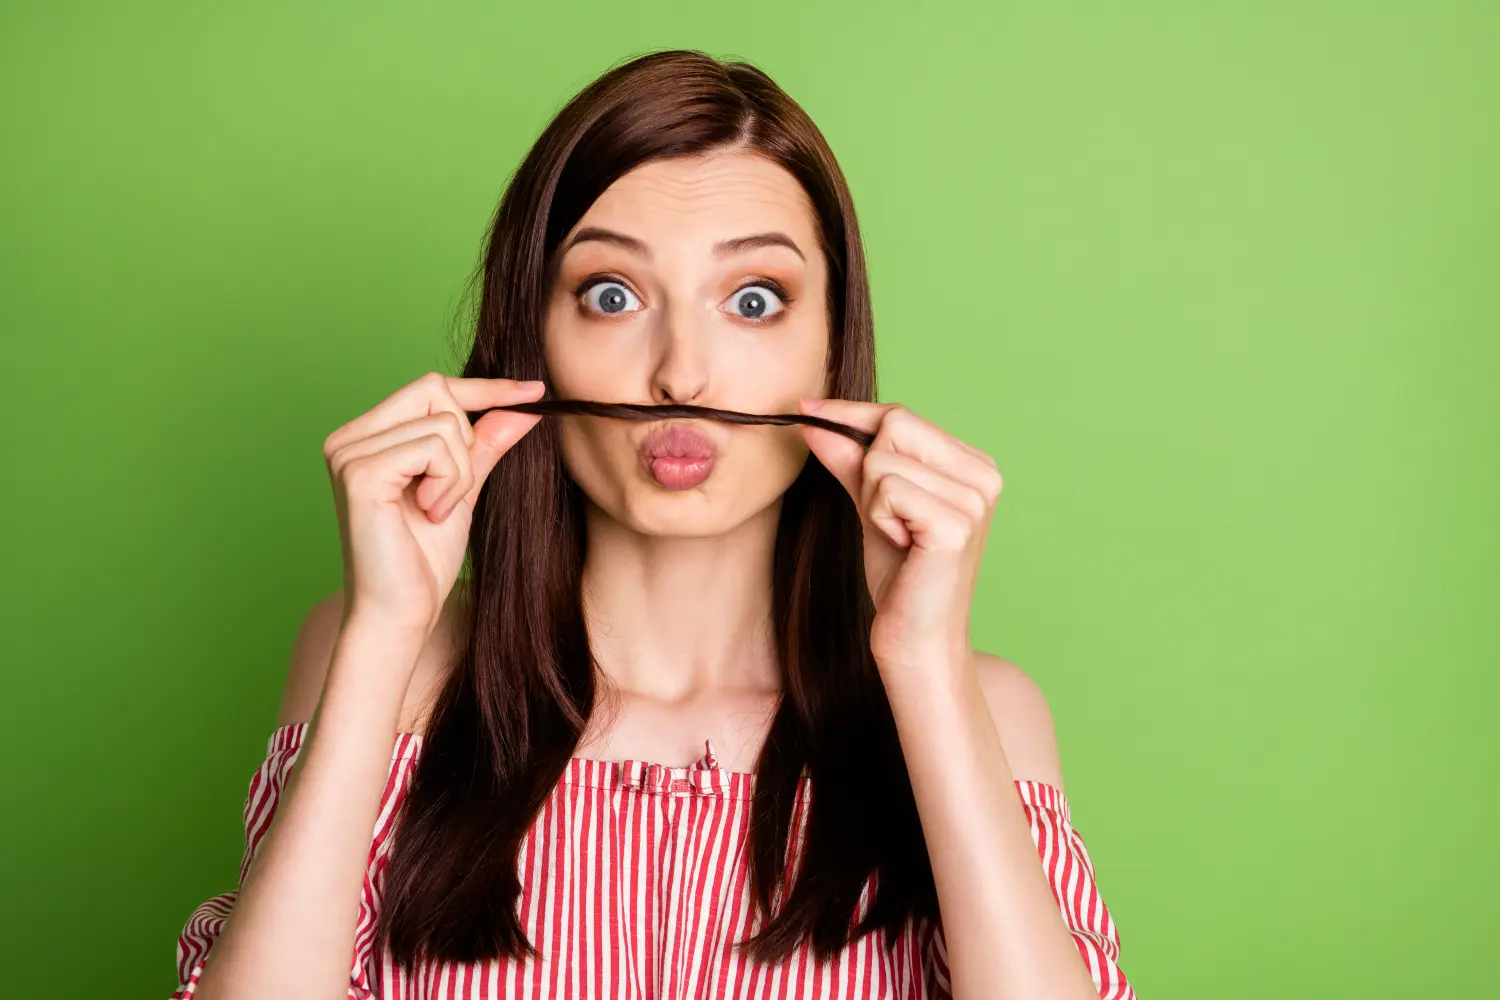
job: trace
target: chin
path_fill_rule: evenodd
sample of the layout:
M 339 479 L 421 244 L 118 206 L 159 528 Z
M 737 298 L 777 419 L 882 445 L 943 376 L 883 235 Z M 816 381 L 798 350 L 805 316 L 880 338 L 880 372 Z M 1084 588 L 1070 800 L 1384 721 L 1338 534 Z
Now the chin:
M 700 538 L 727 534 L 755 515 L 762 505 L 751 505 L 748 510 L 742 498 L 737 500 L 725 495 L 716 496 L 711 481 L 701 487 L 682 491 L 667 490 L 654 485 L 627 491 L 623 510 L 605 512 L 633 531 L 645 535 L 660 537 Z

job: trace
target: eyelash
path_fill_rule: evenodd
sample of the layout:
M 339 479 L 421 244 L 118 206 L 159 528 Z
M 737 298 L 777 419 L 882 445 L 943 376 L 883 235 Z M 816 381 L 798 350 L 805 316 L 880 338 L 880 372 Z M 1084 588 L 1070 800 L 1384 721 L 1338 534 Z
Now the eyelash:
M 756 320 L 745 317 L 737 317 L 747 322 L 758 324 L 773 322 L 787 310 L 795 300 L 780 283 L 772 279 L 763 277 L 753 277 L 731 291 L 730 298 L 751 287 L 764 287 L 775 293 L 782 303 L 782 310 L 767 319 Z M 639 293 L 635 292 L 630 283 L 620 276 L 608 273 L 589 275 L 573 291 L 574 299 L 579 299 L 594 286 L 604 283 L 618 283 L 624 285 L 640 298 Z

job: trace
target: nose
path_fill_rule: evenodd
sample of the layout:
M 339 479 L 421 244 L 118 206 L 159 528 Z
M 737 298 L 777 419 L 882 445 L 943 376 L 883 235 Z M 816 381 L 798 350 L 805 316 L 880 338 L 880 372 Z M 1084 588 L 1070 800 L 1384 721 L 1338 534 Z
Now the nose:
M 706 348 L 692 318 L 669 310 L 664 313 L 658 340 L 659 348 L 652 379 L 652 397 L 654 402 L 661 404 L 696 404 L 703 398 L 709 386 L 709 367 Z

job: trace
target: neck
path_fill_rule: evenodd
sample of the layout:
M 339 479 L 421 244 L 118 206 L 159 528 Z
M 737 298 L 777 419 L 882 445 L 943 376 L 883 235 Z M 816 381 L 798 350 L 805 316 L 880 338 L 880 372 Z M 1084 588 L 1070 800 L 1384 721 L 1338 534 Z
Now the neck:
M 583 605 L 594 655 L 601 671 L 617 689 L 672 702 L 714 689 L 774 690 L 780 687 L 772 621 L 772 562 L 780 506 L 778 502 L 726 534 L 694 538 L 648 536 L 634 532 L 589 503 L 587 515 L 587 548 L 582 580 Z

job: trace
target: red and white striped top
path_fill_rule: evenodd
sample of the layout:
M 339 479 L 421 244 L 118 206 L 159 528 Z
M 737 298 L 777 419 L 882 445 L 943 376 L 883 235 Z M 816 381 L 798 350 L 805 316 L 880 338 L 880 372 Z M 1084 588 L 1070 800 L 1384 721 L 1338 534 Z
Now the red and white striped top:
M 818 962 L 806 944 L 780 964 L 757 964 L 729 947 L 761 926 L 750 897 L 746 843 L 754 775 L 719 769 L 712 748 L 692 767 L 572 758 L 521 846 L 520 922 L 539 953 L 535 958 L 467 964 L 431 963 L 407 974 L 372 946 L 398 807 L 409 786 L 421 743 L 417 734 L 401 733 L 396 742 L 368 859 L 348 988 L 349 1000 L 475 1000 L 577 998 L 620 1000 L 854 998 L 949 998 L 942 926 L 913 921 L 899 934 L 891 951 L 881 930 L 865 935 L 828 962 Z M 1119 935 L 1097 888 L 1088 851 L 1071 824 L 1065 794 L 1050 784 L 1024 780 L 1015 782 L 1043 865 L 1079 952 L 1104 1000 L 1134 1000 L 1135 994 L 1118 965 Z M 241 886 L 301 747 L 306 722 L 275 729 L 266 758 L 252 779 L 244 812 L 246 843 L 239 876 Z M 230 891 L 205 901 L 190 916 L 178 942 L 179 986 L 171 1000 L 190 998 L 237 894 Z M 799 831 L 811 779 L 803 778 L 792 828 Z M 873 882 L 866 885 L 857 916 L 866 908 Z

